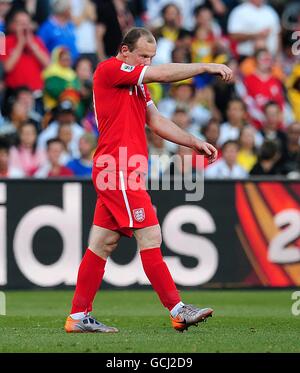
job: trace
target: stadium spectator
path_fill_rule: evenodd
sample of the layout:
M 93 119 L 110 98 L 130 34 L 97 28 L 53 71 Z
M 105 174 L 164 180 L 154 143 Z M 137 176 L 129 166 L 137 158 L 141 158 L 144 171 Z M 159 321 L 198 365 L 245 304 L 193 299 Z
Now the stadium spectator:
M 69 177 L 73 176 L 73 172 L 67 167 L 62 165 L 61 159 L 64 151 L 64 146 L 61 140 L 57 138 L 53 138 L 48 140 L 46 145 L 47 151 L 47 162 L 39 169 L 37 171 L 34 175 L 37 178 L 49 178 Z
M 26 109 L 28 119 L 35 124 L 36 128 L 39 133 L 41 130 L 41 126 L 42 116 L 35 108 L 37 105 L 35 98 L 32 91 L 27 87 L 25 86 L 21 86 L 15 90 L 11 99 L 13 99 L 16 101 L 21 103 Z
M 221 124 L 220 132 L 219 143 L 222 146 L 225 142 L 229 140 L 233 140 L 237 141 L 240 135 L 241 130 L 247 125 L 247 111 L 246 106 L 242 100 L 238 98 L 234 98 L 228 102 L 227 113 L 227 121 Z M 255 131 L 255 142 L 257 146 L 261 145 L 263 141 L 262 135 L 257 131 Z
M 44 151 L 37 148 L 37 132 L 35 124 L 30 121 L 27 121 L 22 124 L 19 129 L 19 143 L 15 146 L 10 149 L 9 159 L 9 163 L 12 168 L 21 170 L 28 177 L 32 177 L 37 170 L 45 163 L 46 159 L 46 155 Z
M 72 21 L 71 12 L 71 5 L 70 0 L 54 0 L 51 2 L 52 6 L 52 13 L 48 19 L 42 24 L 38 31 L 38 34 L 44 42 L 47 48 L 51 53 L 56 47 L 61 46 L 68 48 L 71 54 L 73 64 L 75 62 L 79 54 L 76 44 L 76 35 L 75 26 Z
M 21 178 L 25 177 L 25 174 L 19 169 L 9 165 L 9 152 L 10 146 L 8 142 L 2 138 L 0 138 L 0 179 L 3 178 Z
M 270 101 L 265 105 L 264 110 L 265 120 L 261 132 L 262 135 L 265 141 L 266 140 L 276 141 L 282 152 L 285 152 L 286 148 L 286 133 L 282 130 L 283 126 L 282 127 L 283 114 L 281 110 L 279 105 L 274 101 Z
M 44 96 L 44 104 L 45 110 L 50 110 L 57 106 L 61 97 L 61 95 L 66 89 L 70 90 L 72 88 L 79 97 L 80 83 L 75 72 L 72 68 L 72 62 L 70 53 L 68 49 L 64 47 L 58 47 L 53 50 L 51 64 L 44 70 L 43 75 L 45 81 Z
M 72 143 L 72 139 L 73 135 L 72 132 L 72 128 L 69 123 L 61 123 L 59 127 L 57 137 L 62 143 L 63 145 L 63 152 L 61 156 L 61 162 L 64 166 L 65 165 L 71 160 L 73 156 L 77 156 L 79 154 L 79 150 L 77 146 L 77 144 Z
M 258 160 L 250 172 L 250 175 L 255 176 L 278 175 L 280 175 L 282 170 L 279 164 L 279 161 L 281 157 L 280 148 L 276 142 L 270 140 L 266 140 L 263 144 L 261 148 L 259 149 Z
M 49 124 L 49 126 L 43 130 L 39 136 L 38 141 L 38 148 L 45 149 L 47 141 L 52 138 L 56 138 L 58 134 L 59 128 L 62 124 L 67 124 L 71 127 L 72 131 L 72 149 L 78 149 L 79 139 L 84 133 L 83 127 L 76 123 L 76 118 L 74 109 L 71 102 L 67 101 L 63 101 L 57 108 L 56 111 L 55 120 Z
M 81 119 L 87 115 L 89 110 L 91 110 L 93 101 L 92 79 L 93 77 L 93 67 L 92 62 L 89 58 L 82 56 L 77 61 L 74 68 L 79 82 L 80 91 L 80 100 L 77 105 L 76 113 L 79 119 Z
M 280 35 L 280 20 L 275 10 L 269 5 L 265 4 L 264 0 L 248 0 L 234 8 L 229 16 L 228 23 L 228 31 L 230 35 L 237 43 L 237 51 L 240 57 L 251 56 L 254 52 L 254 44 L 257 39 L 265 38 L 266 42 L 267 48 L 272 55 L 276 55 L 279 51 L 280 45 L 279 39 Z
M 42 71 L 49 63 L 49 56 L 46 48 L 41 39 L 33 34 L 33 27 L 31 19 L 28 13 L 23 10 L 17 10 L 7 14 L 6 29 L 6 54 L 0 55 L 0 60 L 3 64 L 5 75 L 5 84 L 8 89 L 14 89 L 20 86 L 27 86 L 35 93 L 39 92 L 43 89 L 44 83 L 42 77 Z
M 299 171 L 300 149 L 300 123 L 292 123 L 287 129 L 286 136 L 287 134 L 287 140 L 285 149 L 282 153 L 282 156 L 280 161 L 282 166 L 283 171 L 282 172 L 286 175 L 290 173 L 295 171 Z
M 0 32 L 4 32 L 5 30 L 5 18 L 7 14 L 8 14 L 11 9 L 11 8 L 13 1 L 14 0 L 0 0 Z
M 72 18 L 73 22 L 75 25 L 76 43 L 79 54 L 83 56 L 87 57 L 92 60 L 95 67 L 97 63 L 97 51 L 96 28 L 95 22 L 96 20 L 96 8 L 95 3 L 90 0 L 71 0 Z
M 247 57 L 240 63 L 239 68 L 241 75 L 245 77 L 247 76 L 255 73 L 257 65 L 257 62 L 255 57 L 257 52 L 261 50 L 262 49 L 266 49 L 266 43 L 264 38 L 260 38 L 255 41 L 254 46 L 254 51 L 253 55 Z M 273 76 L 282 82 L 286 79 L 285 73 L 281 59 L 277 57 L 277 58 L 273 59 L 273 62 L 271 68 L 271 72 L 272 76 Z
M 238 141 L 239 145 L 239 149 L 237 159 L 237 163 L 242 167 L 248 172 L 253 168 L 257 161 L 257 153 L 255 143 L 256 131 L 252 126 L 248 125 L 241 129 Z
M 218 116 L 221 122 L 227 119 L 227 110 L 228 102 L 233 99 L 240 98 L 240 90 L 242 78 L 240 72 L 238 63 L 236 59 L 228 55 L 227 58 L 228 59 L 224 58 L 224 62 L 231 68 L 234 73 L 233 80 L 228 84 L 224 84 L 221 79 L 214 79 L 211 86 L 213 91 L 212 95 L 214 100 L 215 107 L 219 114 Z
M 218 119 L 213 117 L 202 127 L 200 132 L 202 136 L 203 140 L 208 141 L 219 151 L 221 150 L 219 147 L 220 126 L 220 121 L 219 123 Z
M 116 55 L 124 33 L 134 26 L 134 19 L 131 13 L 126 0 L 106 0 L 98 1 L 94 0 L 97 6 L 97 24 L 96 28 L 98 51 L 98 58 L 102 61 L 112 56 Z
M 92 160 L 95 148 L 96 148 L 97 142 L 96 138 L 93 134 L 89 133 L 85 133 L 80 139 L 79 143 L 79 147 L 80 157 L 71 159 L 67 164 L 67 167 L 72 170 L 75 176 L 89 178 L 91 177 L 92 169 Z
M 237 159 L 239 148 L 239 144 L 235 141 L 229 140 L 223 144 L 222 149 L 222 158 L 218 160 L 213 164 L 208 166 L 205 171 L 205 178 L 210 179 L 244 179 L 248 177 L 248 173 L 237 163 Z
M 82 84 L 87 81 L 90 83 L 92 82 L 93 74 L 93 67 L 92 62 L 89 58 L 85 56 L 81 56 L 76 62 L 74 69 L 81 84 Z
M 241 129 L 245 126 L 247 118 L 247 113 L 245 105 L 243 101 L 237 98 L 236 98 L 229 101 L 227 107 L 226 118 L 227 116 L 227 121 L 221 124 L 220 131 L 219 144 L 222 145 L 229 140 L 237 140 L 240 134 Z
M 172 50 L 176 47 L 176 42 L 181 32 L 185 31 L 184 30 L 181 25 L 182 18 L 180 10 L 174 3 L 167 3 L 161 10 L 163 21 L 162 25 L 156 28 L 153 32 L 157 40 L 157 51 L 155 56 L 153 59 L 153 64 L 167 63 L 171 63 L 171 58 Z
M 182 17 L 182 24 L 185 29 L 192 31 L 195 25 L 194 12 L 197 7 L 201 5 L 207 5 L 211 7 L 215 14 L 222 14 L 226 9 L 224 6 L 224 0 L 188 0 L 190 1 L 182 0 L 147 0 L 147 11 L 148 23 L 152 26 L 159 26 L 162 21 L 161 15 L 161 11 L 163 7 L 170 3 L 175 4 L 180 10 Z
M 203 5 L 196 8 L 194 12 L 195 20 L 195 26 L 193 31 L 194 37 L 197 37 L 195 33 L 200 32 L 200 37 L 197 38 L 198 43 L 201 43 L 201 40 L 206 42 L 209 46 L 213 46 L 222 35 L 222 31 L 218 23 L 214 20 L 213 13 L 211 9 L 208 5 Z M 206 62 L 210 62 L 207 59 Z M 209 48 L 212 51 L 211 47 Z
M 164 38 L 171 41 L 175 43 L 179 35 L 179 33 L 182 29 L 181 22 L 182 24 L 182 15 L 180 9 L 175 3 L 169 2 L 161 9 L 161 13 L 163 21 L 161 26 L 155 29 L 154 32 L 157 39 Z
M 196 26 L 193 32 L 193 38 L 191 46 L 192 62 L 196 62 L 209 63 L 214 62 L 214 59 L 217 54 L 218 44 L 221 38 L 221 30 L 218 24 L 215 23 L 213 19 L 213 14 L 211 10 L 208 6 L 201 6 L 195 9 Z M 214 80 L 214 76 L 210 76 L 209 74 L 202 74 L 204 75 L 199 75 L 194 78 L 194 81 L 197 89 L 201 89 L 209 85 Z
M 170 95 L 162 99 L 158 104 L 158 108 L 161 113 L 168 118 L 171 118 L 175 111 L 177 106 L 183 107 L 188 110 L 191 117 L 192 123 L 199 130 L 212 116 L 209 110 L 198 102 L 195 95 L 195 87 L 191 80 L 183 80 L 185 81 L 171 84 Z
M 16 144 L 17 140 L 17 133 L 23 122 L 29 121 L 28 113 L 25 103 L 11 99 L 9 103 L 8 113 L 4 120 L 0 125 L 0 135 L 5 136 L 11 145 Z
M 199 134 L 199 128 L 198 131 L 193 131 L 194 129 L 192 126 L 192 119 L 188 110 L 188 108 L 183 105 L 179 104 L 176 108 L 171 118 L 174 123 L 182 129 L 183 129 L 191 133 L 192 133 L 196 132 L 196 136 L 199 137 L 200 133 Z M 165 145 L 169 152 L 174 153 L 175 153 L 177 149 L 177 145 L 169 141 L 165 140 Z
M 219 146 L 220 126 L 219 120 L 215 118 L 211 118 L 206 125 L 202 127 L 201 132 L 203 136 L 203 140 L 210 143 L 218 150 L 218 154 L 217 159 L 221 158 L 222 156 L 222 152 L 220 147 Z M 207 167 L 209 163 L 208 163 L 207 159 L 204 159 L 204 165 L 205 169 Z
M 171 56 L 173 64 L 174 63 L 190 63 L 192 58 L 191 55 L 190 48 L 186 47 L 188 46 L 181 45 L 180 46 L 176 46 L 172 51 Z
M 275 101 L 280 107 L 283 110 L 285 106 L 285 102 L 283 86 L 279 80 L 272 75 L 272 69 L 273 59 L 271 54 L 265 49 L 261 49 L 256 52 L 256 69 L 255 73 L 248 76 L 243 80 L 247 91 L 247 97 L 245 97 L 249 112 L 255 126 L 260 128 L 264 117 L 263 112 L 263 108 L 268 101 Z

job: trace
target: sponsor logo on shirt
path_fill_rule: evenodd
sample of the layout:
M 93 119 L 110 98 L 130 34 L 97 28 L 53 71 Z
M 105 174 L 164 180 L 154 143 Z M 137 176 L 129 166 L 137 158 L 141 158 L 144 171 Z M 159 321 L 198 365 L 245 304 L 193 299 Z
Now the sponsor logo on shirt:
M 144 208 L 137 208 L 139 209 L 134 209 L 133 211 L 133 215 L 135 219 L 137 222 L 141 222 L 145 220 L 145 213 Z
M 121 66 L 121 70 L 126 72 L 130 72 L 134 70 L 135 66 L 133 66 L 123 63 Z

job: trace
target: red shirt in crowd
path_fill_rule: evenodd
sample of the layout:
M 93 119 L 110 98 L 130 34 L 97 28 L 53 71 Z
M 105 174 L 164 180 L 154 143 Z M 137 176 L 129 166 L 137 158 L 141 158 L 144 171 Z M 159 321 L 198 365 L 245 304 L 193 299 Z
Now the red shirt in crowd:
M 51 170 L 48 175 L 49 178 L 54 177 L 52 178 L 59 177 L 67 177 L 74 176 L 73 171 L 68 168 L 64 166 L 60 166 L 59 172 L 52 173 L 54 172 Z
M 18 61 L 13 69 L 5 74 L 5 85 L 10 88 L 16 88 L 20 86 L 26 86 L 34 91 L 43 89 L 44 83 L 42 77 L 43 66 L 42 65 L 33 53 L 28 47 L 24 47 L 23 53 L 21 55 Z M 0 61 L 4 62 L 8 59 L 16 47 L 18 42 L 16 35 L 8 35 L 5 40 L 6 44 L 6 54 L 0 56 Z M 42 40 L 38 36 L 33 36 L 35 43 L 37 43 L 41 49 L 47 53 L 48 52 Z
M 263 112 L 264 106 L 270 101 L 274 101 L 279 104 L 280 108 L 283 109 L 285 100 L 284 97 L 284 93 L 282 85 L 280 81 L 276 78 L 272 76 L 265 80 L 263 80 L 259 75 L 255 74 L 251 74 L 244 79 L 244 83 L 247 90 L 247 94 L 253 98 L 256 103 L 257 109 Z M 259 128 L 261 127 L 262 123 L 253 123 Z

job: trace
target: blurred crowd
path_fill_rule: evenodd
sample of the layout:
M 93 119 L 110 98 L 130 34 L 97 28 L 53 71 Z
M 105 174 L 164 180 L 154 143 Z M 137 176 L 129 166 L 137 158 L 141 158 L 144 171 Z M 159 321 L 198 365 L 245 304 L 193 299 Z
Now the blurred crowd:
M 149 160 L 149 178 L 159 178 L 167 172 L 174 174 L 190 173 L 196 175 L 204 166 L 206 178 L 216 179 L 277 175 L 295 179 L 300 177 L 300 0 L 93 0 L 0 0 L 0 178 L 91 177 L 92 159 L 97 143 L 98 132 L 93 109 L 92 76 L 98 63 L 116 54 L 123 35 L 133 26 L 148 27 L 157 39 L 157 53 L 152 63 L 225 63 L 234 70 L 234 80 L 229 85 L 217 77 L 204 74 L 194 78 L 171 84 L 150 83 L 149 87 L 153 100 L 162 114 L 198 138 L 208 141 L 218 148 L 218 160 L 212 165 L 198 163 L 192 150 L 167 142 L 147 129 L 149 155 L 160 155 Z M 192 162 L 179 162 L 189 155 Z M 175 162 L 170 162 L 171 155 L 178 155 Z

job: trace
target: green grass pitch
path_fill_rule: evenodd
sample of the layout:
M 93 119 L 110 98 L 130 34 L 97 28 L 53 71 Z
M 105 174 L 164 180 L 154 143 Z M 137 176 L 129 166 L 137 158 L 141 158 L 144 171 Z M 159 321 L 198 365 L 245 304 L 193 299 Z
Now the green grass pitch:
M 190 327 L 188 332 L 179 333 L 171 328 L 168 313 L 160 304 L 154 291 L 112 291 L 104 290 L 98 293 L 95 301 L 93 315 L 103 322 L 120 328 L 119 334 L 66 334 L 62 328 L 72 299 L 73 291 L 45 291 L 6 291 L 7 316 L 0 316 L 0 352 L 153 352 L 181 352 L 300 352 L 299 335 L 300 316 L 293 316 L 291 310 L 292 302 L 291 297 L 293 290 L 253 291 L 221 290 L 181 291 L 183 301 L 197 305 L 214 307 L 215 312 L 214 317 L 196 327 Z

